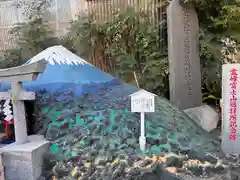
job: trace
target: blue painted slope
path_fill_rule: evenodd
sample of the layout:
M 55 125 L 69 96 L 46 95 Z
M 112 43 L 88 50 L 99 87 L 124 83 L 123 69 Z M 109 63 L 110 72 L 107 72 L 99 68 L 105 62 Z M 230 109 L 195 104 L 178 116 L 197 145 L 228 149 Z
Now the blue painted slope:
M 33 63 L 38 61 L 44 59 L 48 62 L 45 71 L 38 76 L 36 81 L 28 82 L 24 82 L 23 86 L 25 90 L 37 92 L 42 91 L 53 92 L 51 93 L 57 92 L 72 91 L 77 94 L 94 91 L 100 88 L 108 87 L 112 85 L 119 84 L 119 80 L 103 72 L 99 69 L 95 67 L 81 58 L 77 56 L 62 46 L 53 46 L 43 51 L 28 61 L 27 64 Z M 9 84 L 1 84 L 1 90 L 5 91 L 9 89 Z

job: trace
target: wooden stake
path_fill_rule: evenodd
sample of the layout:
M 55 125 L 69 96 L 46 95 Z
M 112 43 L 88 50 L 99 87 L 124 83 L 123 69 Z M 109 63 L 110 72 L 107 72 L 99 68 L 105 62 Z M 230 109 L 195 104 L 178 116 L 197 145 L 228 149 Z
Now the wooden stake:
M 134 72 L 134 78 L 138 88 L 139 88 L 139 84 L 136 73 L 134 70 L 133 74 Z

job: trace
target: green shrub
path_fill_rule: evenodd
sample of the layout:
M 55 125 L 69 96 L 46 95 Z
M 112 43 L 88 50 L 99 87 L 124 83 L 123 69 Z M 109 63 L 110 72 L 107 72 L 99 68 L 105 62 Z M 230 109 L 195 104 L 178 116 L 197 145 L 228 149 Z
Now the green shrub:
M 159 28 L 159 24 L 152 24 L 147 13 L 141 12 L 136 12 L 133 8 L 129 8 L 123 12 L 117 12 L 114 16 L 113 20 L 100 24 L 98 24 L 90 19 L 86 19 L 85 21 L 81 18 L 74 22 L 70 31 L 69 36 L 73 37 L 75 49 L 83 49 L 91 55 L 98 51 L 98 59 L 97 64 L 93 64 L 103 69 L 112 69 L 109 71 L 118 76 L 126 82 L 131 83 L 136 83 L 138 80 L 139 86 L 150 91 L 158 94 L 167 96 L 168 92 L 168 73 L 167 50 L 166 44 L 161 43 Z M 104 68 L 100 65 L 107 59 L 107 61 Z M 82 51 L 77 53 L 82 54 Z

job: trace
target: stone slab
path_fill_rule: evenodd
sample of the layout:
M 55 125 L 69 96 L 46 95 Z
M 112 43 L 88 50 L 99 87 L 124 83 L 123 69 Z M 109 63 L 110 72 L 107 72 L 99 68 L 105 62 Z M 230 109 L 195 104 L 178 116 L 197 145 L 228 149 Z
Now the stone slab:
M 184 110 L 185 113 L 189 115 L 192 119 L 194 121 L 203 129 L 208 132 L 210 132 L 217 128 L 218 123 L 220 118 L 219 119 L 219 115 L 216 110 L 211 107 L 207 105 L 201 105 L 203 106 L 188 109 Z
M 46 152 L 49 146 L 49 142 L 43 139 L 43 137 L 34 135 L 35 136 L 29 136 L 28 139 L 30 141 L 24 144 L 14 144 L 14 143 L 6 146 L 0 149 L 0 151 L 3 155 L 3 164 L 5 171 L 5 177 L 9 180 L 37 180 L 41 175 L 42 166 L 43 160 L 43 156 L 44 152 Z
M 3 147 L 3 148 L 0 149 L 0 152 L 6 152 L 10 151 L 17 152 L 31 152 L 37 148 L 41 147 L 42 145 L 43 144 L 49 142 L 44 139 L 42 139 L 42 136 L 39 137 L 35 135 L 33 136 L 28 136 L 28 140 L 29 140 L 27 143 L 23 144 L 17 144 L 13 143 Z M 33 137 L 35 138 L 32 138 Z
M 193 6 L 190 5 L 186 7 L 184 7 L 179 4 L 179 0 L 173 0 L 168 7 L 167 11 L 168 37 L 168 49 L 169 69 L 170 73 L 169 76 L 170 96 L 170 100 L 180 108 L 184 109 L 196 107 L 202 105 L 201 78 L 200 64 L 199 49 L 199 30 L 198 19 L 197 14 Z

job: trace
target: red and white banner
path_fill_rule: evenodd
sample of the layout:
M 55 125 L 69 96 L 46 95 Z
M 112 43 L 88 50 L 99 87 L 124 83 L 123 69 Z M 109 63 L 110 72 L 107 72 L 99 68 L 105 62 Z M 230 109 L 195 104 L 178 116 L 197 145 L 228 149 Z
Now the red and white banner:
M 222 68 L 222 98 L 223 102 L 222 109 L 222 148 L 224 152 L 228 154 L 235 153 L 240 154 L 240 100 L 240 64 L 224 64 Z

